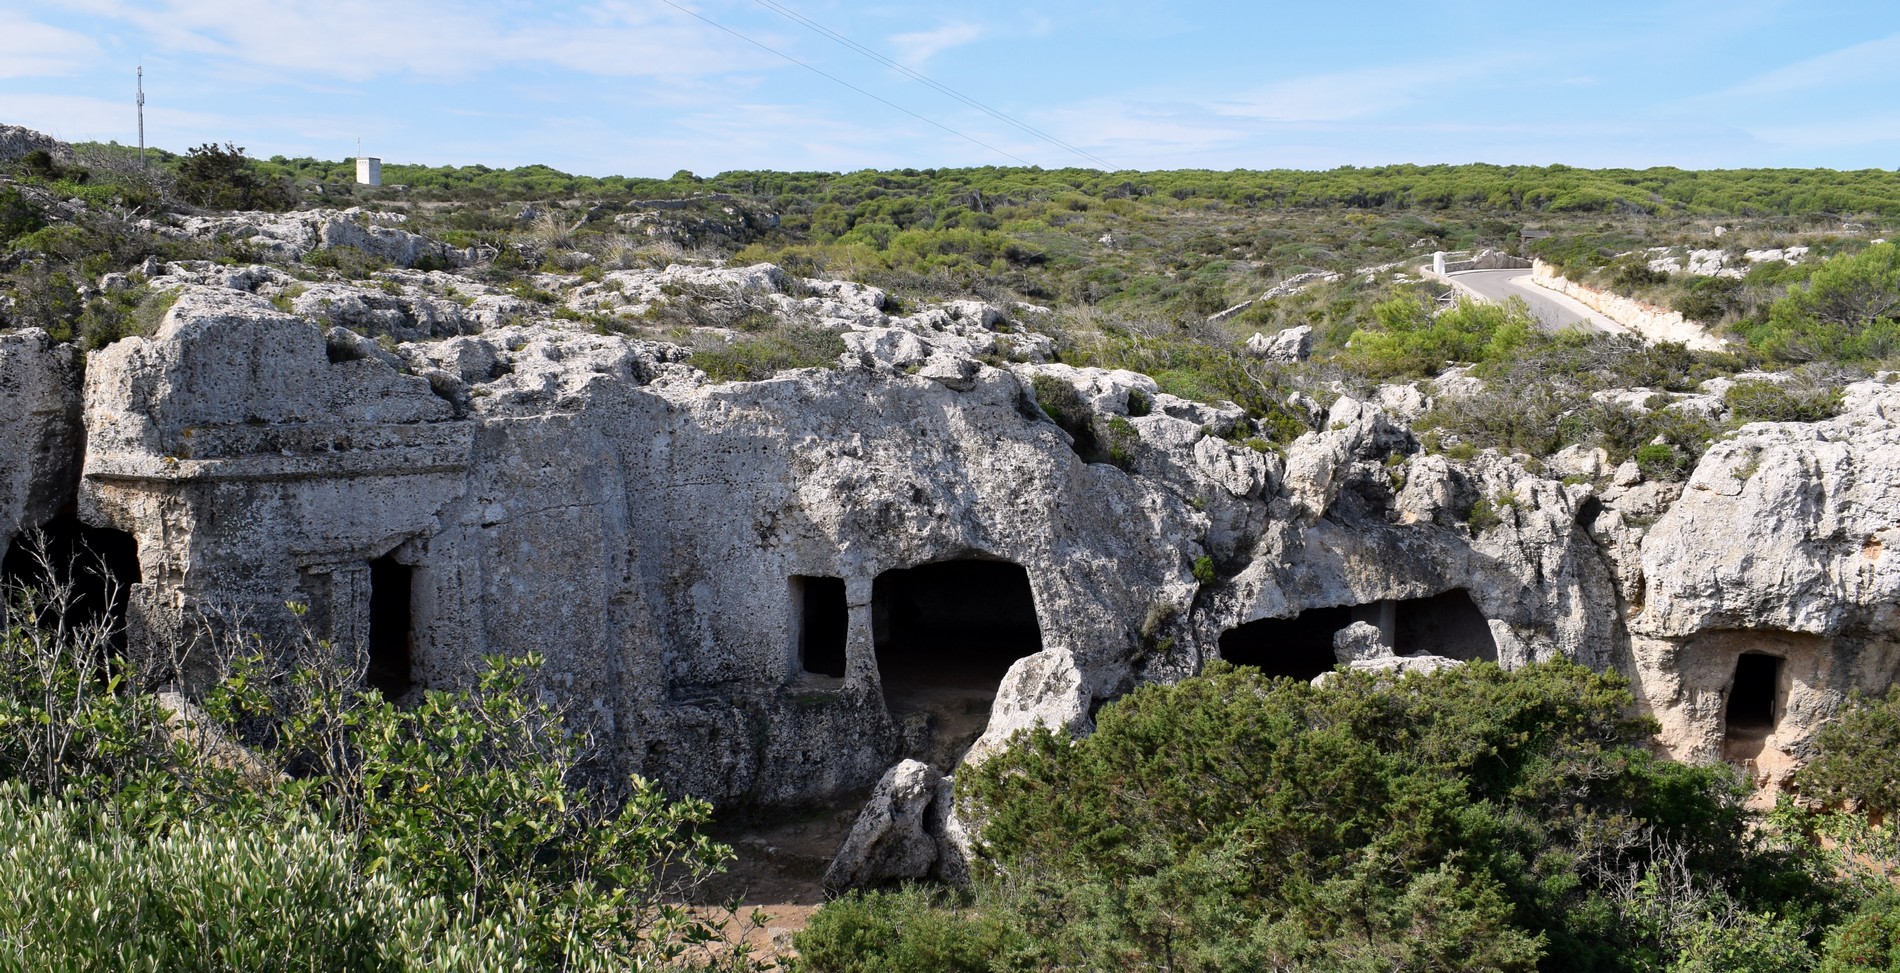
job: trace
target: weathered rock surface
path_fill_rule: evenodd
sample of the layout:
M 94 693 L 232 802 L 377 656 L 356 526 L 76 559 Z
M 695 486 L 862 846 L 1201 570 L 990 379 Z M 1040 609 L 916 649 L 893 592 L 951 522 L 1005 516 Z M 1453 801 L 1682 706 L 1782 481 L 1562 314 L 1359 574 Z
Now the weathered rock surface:
M 0 333 L 0 543 L 10 544 L 21 531 L 45 525 L 73 502 L 82 444 L 80 385 L 81 361 L 77 348 L 53 342 L 44 330 L 30 329 L 14 333 Z
M 373 286 L 304 283 L 270 269 L 170 264 L 151 277 L 180 296 L 156 335 L 119 341 L 89 357 L 82 387 L 75 354 L 31 333 L 0 337 L 0 528 L 44 524 L 77 491 L 84 520 L 134 537 L 142 576 L 131 603 L 135 634 L 170 638 L 179 617 L 201 612 L 287 640 L 303 625 L 343 646 L 393 644 L 414 685 L 461 685 L 484 654 L 544 653 L 547 687 L 592 721 L 619 766 L 716 800 L 795 805 L 863 791 L 936 729 L 901 724 L 893 694 L 954 682 L 988 704 L 964 713 L 976 760 L 1031 725 L 1087 733 L 1094 709 L 1141 681 L 1181 679 L 1221 654 L 1223 634 L 1303 623 L 1329 666 L 1335 630 L 1348 630 L 1348 663 L 1405 671 L 1483 659 L 1510 666 L 1558 656 L 1629 673 L 1677 754 L 1782 766 L 1848 689 L 1883 690 L 1895 674 L 1900 408 L 1893 385 L 1853 385 L 1844 416 L 1824 423 L 1752 425 L 1709 451 L 1687 486 L 1612 473 L 1606 456 L 1577 450 L 1549 458 L 1548 473 L 1488 452 L 1462 463 L 1424 452 L 1409 426 L 1440 396 L 1468 395 L 1481 381 L 1450 372 L 1432 385 L 1290 401 L 1316 428 L 1284 449 L 1241 446 L 1254 432 L 1240 409 L 1179 400 L 1137 373 L 1042 363 L 1049 342 L 989 305 L 960 301 L 893 316 L 883 293 L 851 283 L 791 280 L 773 266 L 607 272 L 598 283 L 550 275 L 536 280 L 577 313 L 629 316 L 673 300 L 748 309 L 841 332 L 846 352 L 834 368 L 784 372 L 764 382 L 709 384 L 682 348 L 558 321 L 552 307 L 441 272 L 389 271 Z M 927 647 L 905 611 L 940 620 L 983 616 L 991 589 L 925 591 L 923 610 L 888 593 L 900 573 L 944 563 L 1009 566 L 1034 616 L 1021 649 L 988 669 L 958 668 L 966 643 Z M 1763 749 L 1742 757 L 1726 711 L 1745 653 L 1779 658 Z M 886 820 L 922 818 L 933 841 L 956 831 L 937 765 L 889 787 Z M 1036 400 L 1051 379 L 1074 389 L 1085 426 L 1121 437 L 1112 458 L 1047 419 Z M 1720 414 L 1720 387 L 1653 405 Z M 924 856 L 914 836 L 898 841 L 900 864 Z M 373 613 L 393 589 L 407 614 Z M 1284 660 L 1269 637 L 1258 665 Z
M 1630 612 L 1634 666 L 1643 695 L 1663 724 L 1665 741 L 1687 758 L 1713 759 L 1724 755 L 1722 727 L 1740 656 L 1753 652 L 1778 659 L 1772 732 L 1758 754 L 1744 754 L 1775 775 L 1806 753 L 1810 734 L 1852 688 L 1878 692 L 1900 671 L 1900 563 L 1892 552 L 1900 542 L 1900 388 L 1880 381 L 1849 385 L 1842 416 L 1817 423 L 1755 423 L 1710 447 L 1677 501 L 1662 513 L 1641 544 L 1642 601 Z
M 298 261 L 311 252 L 342 247 L 351 248 L 401 267 L 411 267 L 427 259 L 442 265 L 456 265 L 473 259 L 470 254 L 447 247 L 428 238 L 399 228 L 408 218 L 400 213 L 376 212 L 353 207 L 345 210 L 307 210 L 282 213 L 244 212 L 205 217 L 186 217 L 175 225 L 154 221 L 148 224 L 154 232 L 177 239 L 192 240 L 230 239 L 253 247 L 262 258 L 287 262 Z
M 916 760 L 904 760 L 890 768 L 881 778 L 825 874 L 824 886 L 835 891 L 857 888 L 871 888 L 907 880 L 934 879 L 958 883 L 968 879 L 963 850 L 947 831 L 955 817 L 948 811 L 950 780 L 934 769 Z
M 0 162 L 12 161 L 36 151 L 45 151 L 53 160 L 62 162 L 70 161 L 72 157 L 71 146 L 34 130 L 12 125 L 0 125 Z
M 1246 347 L 1250 353 L 1269 361 L 1284 362 L 1297 362 L 1307 360 L 1311 354 L 1314 330 L 1307 324 L 1281 330 L 1270 337 L 1257 332 L 1247 340 Z
M 994 701 L 986 730 L 964 758 L 965 762 L 977 762 L 1004 748 L 1017 733 L 1041 727 L 1077 736 L 1093 731 L 1088 709 L 1092 698 L 1089 686 L 1069 653 L 1061 650 L 1046 650 L 1016 661 L 1003 678 Z

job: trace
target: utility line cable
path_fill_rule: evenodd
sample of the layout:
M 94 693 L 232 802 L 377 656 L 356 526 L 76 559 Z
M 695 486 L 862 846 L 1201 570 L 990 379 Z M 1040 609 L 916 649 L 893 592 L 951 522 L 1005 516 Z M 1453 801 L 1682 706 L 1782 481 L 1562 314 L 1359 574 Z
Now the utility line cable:
M 986 114 L 1051 144 L 1067 150 L 1102 166 L 1106 170 L 1113 171 L 1117 168 L 1110 162 L 1027 124 L 1009 115 L 971 98 L 931 78 L 858 43 L 846 36 L 772 0 L 753 0 L 758 4 L 825 36 L 844 46 Z
M 896 110 L 984 148 L 1014 160 L 1025 166 L 1034 165 L 1020 157 L 894 103 L 767 45 L 670 0 L 659 0 L 663 3 L 737 38 Z

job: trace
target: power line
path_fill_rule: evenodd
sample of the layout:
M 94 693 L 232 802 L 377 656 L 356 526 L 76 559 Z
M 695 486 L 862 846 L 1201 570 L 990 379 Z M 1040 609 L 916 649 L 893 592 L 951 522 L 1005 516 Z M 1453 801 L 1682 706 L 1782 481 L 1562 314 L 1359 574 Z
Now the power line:
M 737 38 L 889 107 L 991 151 L 1007 157 L 1028 167 L 1033 164 L 1007 151 L 987 143 L 894 103 L 767 45 L 670 0 L 661 0 L 661 2 Z
M 931 78 L 858 43 L 846 36 L 772 0 L 753 0 L 758 4 L 782 15 L 862 55 L 878 62 L 994 118 L 1017 128 L 1035 137 L 1076 154 L 1112 171 L 1116 168 L 1112 163 L 973 99 Z

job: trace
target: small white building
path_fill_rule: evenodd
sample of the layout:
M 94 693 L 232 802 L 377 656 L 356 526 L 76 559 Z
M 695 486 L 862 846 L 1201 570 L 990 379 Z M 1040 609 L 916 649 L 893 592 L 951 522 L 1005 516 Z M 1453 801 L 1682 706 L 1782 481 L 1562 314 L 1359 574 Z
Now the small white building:
M 356 160 L 357 167 L 356 174 L 356 183 L 379 187 L 382 183 L 381 164 L 380 158 L 359 156 Z

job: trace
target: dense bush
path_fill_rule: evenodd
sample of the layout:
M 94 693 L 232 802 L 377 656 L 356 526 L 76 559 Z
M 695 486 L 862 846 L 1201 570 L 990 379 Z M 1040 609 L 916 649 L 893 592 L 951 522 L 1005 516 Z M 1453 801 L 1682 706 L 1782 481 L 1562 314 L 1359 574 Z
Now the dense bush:
M 1900 813 L 1900 687 L 1893 688 L 1883 697 L 1853 699 L 1834 720 L 1825 725 L 1815 739 L 1816 755 L 1797 775 L 1796 784 L 1802 793 L 1828 802 L 1850 801 L 1863 811 L 1890 817 Z
M 760 381 L 786 369 L 835 366 L 846 347 L 837 331 L 819 327 L 792 325 L 754 337 L 747 337 L 697 351 L 690 357 L 689 364 L 703 370 L 712 381 Z
M 1870 246 L 1856 254 L 1827 260 L 1814 270 L 1806 285 L 1795 287 L 1770 307 L 1765 321 L 1740 323 L 1736 328 L 1754 349 L 1775 359 L 1788 362 L 1818 361 L 1882 361 L 1900 355 L 1900 244 L 1884 243 Z
M 295 204 L 295 196 L 287 182 L 265 175 L 244 154 L 244 150 L 230 143 L 221 146 L 207 143 L 191 150 L 176 164 L 177 192 L 186 201 L 202 207 L 230 210 L 281 210 Z
M 1323 688 L 1222 666 L 1174 686 L 1144 686 L 1101 711 L 1096 733 L 1075 743 L 1040 730 L 958 780 L 960 802 L 980 827 L 977 902 L 984 918 L 1003 924 L 988 969 L 1217 970 L 1245 968 L 1479 970 L 1646 969 L 1681 944 L 1758 924 L 1750 942 L 1780 943 L 1824 897 L 1799 904 L 1811 888 L 1750 838 L 1734 779 L 1722 768 L 1691 768 L 1655 758 L 1645 745 L 1651 727 L 1625 715 L 1631 699 L 1619 679 L 1554 662 L 1509 674 L 1483 663 L 1427 676 L 1340 675 Z M 884 943 L 907 938 L 899 917 L 888 917 Z M 1643 921 L 1660 891 L 1672 906 Z M 800 945 L 835 933 L 817 923 Z
M 238 970 L 287 968 L 605 970 L 669 962 L 716 936 L 706 922 L 683 909 L 684 891 L 721 866 L 731 853 L 697 833 L 711 812 L 703 802 L 671 800 L 640 777 L 617 783 L 588 768 L 592 743 L 539 696 L 532 679 L 538 659 L 496 660 L 471 690 L 423 693 L 416 705 L 400 708 L 361 687 L 364 661 L 317 643 L 212 659 L 224 674 L 195 715 L 145 689 L 169 675 L 142 672 L 110 654 L 112 633 L 96 625 L 71 626 L 79 586 L 54 582 L 50 598 L 15 589 L 0 610 L 0 783 L 1 830 L 16 829 L 0 860 L 14 899 L 39 912 L 33 924 L 0 923 L 0 949 L 71 957 L 71 969 L 121 969 L 121 941 L 160 968 Z M 197 885 L 168 889 L 165 877 L 188 874 Z M 268 886 L 253 908 L 236 903 Z M 198 950 L 187 962 L 173 951 Z
M 0 887 L 0 968 L 70 973 L 311 970 L 386 971 L 528 971 L 535 946 L 520 934 L 530 923 L 476 919 L 477 910 L 414 891 L 386 871 L 363 874 L 354 841 L 309 818 L 281 822 L 268 831 L 226 821 L 175 820 L 162 832 L 127 826 L 105 806 L 35 798 L 16 784 L 0 786 Z
M 907 886 L 896 890 L 846 894 L 820 909 L 796 939 L 801 956 L 793 968 L 810 973 L 890 973 L 894 971 L 931 971 L 935 973 L 984 973 L 994 968 L 1008 949 L 1011 933 L 996 916 L 958 901 L 955 893 Z
M 1498 305 L 1461 302 L 1454 308 L 1438 313 L 1424 301 L 1400 297 L 1377 304 L 1372 308 L 1373 326 L 1354 332 L 1343 363 L 1373 379 L 1432 377 L 1451 364 L 1506 360 L 1518 349 L 1530 341 L 1535 325 L 1523 304 Z

